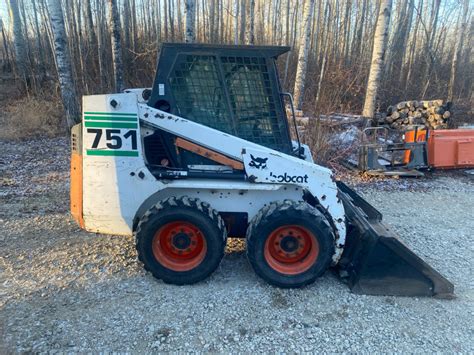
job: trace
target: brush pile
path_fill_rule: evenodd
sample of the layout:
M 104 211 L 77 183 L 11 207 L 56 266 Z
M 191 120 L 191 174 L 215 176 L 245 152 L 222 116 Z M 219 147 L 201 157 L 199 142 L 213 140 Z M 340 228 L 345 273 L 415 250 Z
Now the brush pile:
M 404 101 L 392 106 L 389 106 L 387 110 L 387 115 L 384 119 L 384 123 L 394 129 L 402 129 L 410 125 L 423 125 L 430 129 L 443 129 L 447 128 L 449 119 L 451 115 L 450 111 L 452 104 L 451 102 L 444 103 L 443 100 L 421 101 Z

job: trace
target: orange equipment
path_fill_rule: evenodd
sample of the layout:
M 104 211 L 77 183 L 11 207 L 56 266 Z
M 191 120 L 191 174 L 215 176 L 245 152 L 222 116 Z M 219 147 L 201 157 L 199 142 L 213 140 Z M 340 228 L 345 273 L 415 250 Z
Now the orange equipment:
M 428 160 L 429 166 L 437 168 L 463 168 L 474 167 L 474 129 L 452 129 L 448 130 L 434 130 L 430 132 L 428 140 Z
M 81 228 L 84 228 L 84 221 L 82 212 L 83 210 L 83 202 L 82 198 L 83 194 L 83 187 L 82 182 L 83 178 L 82 155 L 82 143 L 79 137 L 81 137 L 81 126 L 77 125 L 72 128 L 71 135 L 71 145 L 72 149 L 70 167 L 70 208 L 73 219 L 79 224 Z
M 411 130 L 406 132 L 404 136 L 404 139 L 406 143 L 420 142 L 424 142 L 426 141 L 427 131 L 426 129 L 414 129 L 416 130 Z M 404 151 L 404 157 L 403 162 L 407 165 L 410 161 L 410 155 L 411 151 L 412 150 L 408 149 Z M 416 135 L 416 141 L 415 138 L 415 133 Z

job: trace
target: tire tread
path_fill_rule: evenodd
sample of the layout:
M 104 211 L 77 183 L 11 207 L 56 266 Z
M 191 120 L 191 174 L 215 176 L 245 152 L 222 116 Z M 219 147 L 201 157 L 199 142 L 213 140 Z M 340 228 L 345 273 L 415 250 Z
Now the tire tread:
M 334 234 L 331 226 L 323 214 L 317 209 L 305 202 L 298 202 L 286 199 L 287 200 L 277 201 L 273 202 L 262 208 L 254 217 L 249 224 L 246 235 L 247 247 L 247 256 L 255 271 L 261 278 L 270 283 L 282 287 L 303 287 L 314 282 L 320 275 L 318 273 L 311 278 L 299 284 L 288 286 L 277 284 L 262 273 L 255 267 L 256 261 L 249 251 L 255 248 L 256 239 L 259 237 L 254 231 L 260 226 L 268 223 L 270 218 L 278 218 L 283 215 L 283 212 L 293 209 L 305 218 L 315 219 L 322 229 L 324 234 L 332 236 L 334 241 Z M 326 260 L 322 261 L 329 266 L 332 255 L 325 255 Z
M 225 247 L 227 235 L 225 224 L 222 218 L 216 210 L 212 208 L 209 204 L 196 198 L 185 196 L 180 197 L 170 197 L 159 201 L 146 211 L 141 217 L 134 233 L 135 239 L 135 246 L 138 253 L 138 260 L 144 265 L 144 269 L 152 273 L 155 278 L 168 282 L 150 268 L 148 267 L 140 250 L 142 249 L 143 238 L 141 238 L 141 231 L 145 228 L 147 224 L 153 221 L 155 216 L 156 216 L 162 211 L 171 208 L 181 207 L 194 209 L 200 212 L 204 215 L 210 218 L 212 222 L 217 226 L 224 242 L 224 247 Z M 224 249 L 223 247 L 221 259 L 224 253 Z

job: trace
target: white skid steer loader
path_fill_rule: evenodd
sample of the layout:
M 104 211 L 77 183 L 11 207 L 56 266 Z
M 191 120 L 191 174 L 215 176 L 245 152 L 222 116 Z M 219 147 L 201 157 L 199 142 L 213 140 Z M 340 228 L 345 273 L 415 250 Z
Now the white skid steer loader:
M 452 284 L 413 253 L 381 221 L 382 215 L 346 185 L 335 180 L 330 169 L 314 164 L 309 147 L 291 139 L 283 100 L 290 95 L 281 92 L 275 59 L 290 48 L 278 47 L 163 44 L 153 89 L 132 89 L 119 94 L 84 96 L 83 101 L 83 121 L 72 130 L 71 193 L 71 213 L 82 228 L 92 232 L 122 235 L 135 235 L 139 259 L 155 277 L 172 284 L 191 284 L 205 279 L 217 268 L 223 256 L 227 237 L 246 237 L 248 259 L 256 273 L 267 282 L 280 287 L 300 287 L 313 282 L 331 266 L 335 267 L 354 292 L 369 294 L 452 297 L 454 288 Z

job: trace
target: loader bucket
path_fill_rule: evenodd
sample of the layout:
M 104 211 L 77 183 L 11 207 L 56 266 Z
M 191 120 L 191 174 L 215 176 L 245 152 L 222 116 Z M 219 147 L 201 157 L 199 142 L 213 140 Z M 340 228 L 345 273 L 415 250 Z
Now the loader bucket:
M 423 296 L 433 296 L 439 298 L 454 298 L 454 288 L 453 284 L 431 267 L 406 246 L 395 233 L 382 223 L 382 214 L 355 192 L 342 182 L 338 182 L 339 196 L 344 204 L 348 226 L 348 231 L 345 249 L 342 257 L 338 265 L 340 275 L 347 280 L 351 291 L 358 294 L 377 295 L 408 296 L 416 297 Z

